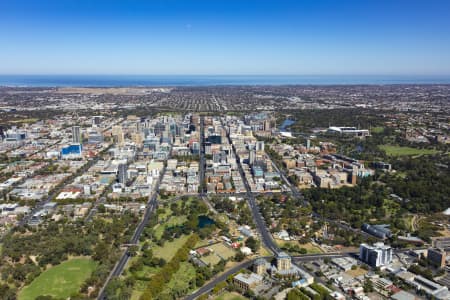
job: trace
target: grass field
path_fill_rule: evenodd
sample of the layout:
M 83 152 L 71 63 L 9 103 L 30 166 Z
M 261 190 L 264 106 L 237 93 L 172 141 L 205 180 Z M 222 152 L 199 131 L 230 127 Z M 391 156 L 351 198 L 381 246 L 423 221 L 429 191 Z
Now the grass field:
M 306 243 L 308 244 L 299 244 L 301 248 L 305 248 L 309 254 L 316 254 L 323 253 L 323 252 L 319 247 L 315 246 L 311 243 Z
M 405 156 L 426 155 L 430 155 L 434 154 L 439 153 L 439 151 L 432 149 L 421 149 L 409 147 L 405 147 L 389 145 L 380 145 L 379 148 L 384 151 L 385 151 L 387 155 L 392 156 Z
M 90 259 L 86 258 L 75 258 L 64 262 L 45 271 L 39 276 L 29 285 L 24 288 L 19 294 L 18 300 L 32 300 L 41 295 L 50 295 L 56 298 L 61 298 L 66 299 L 72 294 L 78 292 L 81 285 L 91 274 L 96 269 L 96 263 Z
M 242 296 L 237 293 L 233 292 L 228 292 L 221 295 L 220 296 L 215 298 L 217 300 L 245 300 L 248 299 Z
M 363 275 L 364 275 L 369 272 L 368 271 L 363 269 L 359 267 L 357 269 L 353 270 L 349 270 L 345 272 L 347 274 L 353 277 L 357 277 Z
M 168 261 L 173 257 L 178 249 L 185 243 L 189 236 L 184 235 L 177 239 L 171 242 L 165 242 L 163 247 L 156 246 L 152 248 L 153 250 L 153 254 L 155 257 L 159 257 L 164 259 Z
M 181 291 L 185 292 L 189 290 L 189 282 L 195 279 L 196 271 L 194 267 L 191 263 L 187 262 L 182 262 L 179 269 L 173 276 L 170 281 L 165 287 L 162 293 L 163 294 L 172 292 Z
M 233 256 L 235 256 L 236 252 L 232 249 L 226 246 L 222 243 L 217 243 L 219 244 L 215 244 L 208 247 L 214 251 L 214 253 L 218 255 L 224 259 L 227 259 Z
M 372 127 L 371 130 L 372 133 L 382 133 L 384 131 L 384 127 L 380 126 L 376 126 L 378 127 Z
M 201 259 L 204 263 L 209 264 L 212 266 L 216 265 L 217 264 L 221 261 L 221 258 L 214 253 L 211 253 L 210 255 L 202 257 Z
M 275 239 L 276 242 L 280 247 L 284 247 L 288 245 L 294 246 L 292 245 L 297 245 L 301 248 L 305 248 L 306 249 L 308 254 L 316 254 L 323 253 L 323 252 L 319 247 L 315 246 L 311 243 L 301 244 L 297 241 L 285 241 L 277 239 Z
M 204 246 L 212 250 L 212 253 L 207 256 L 202 257 L 201 259 L 204 263 L 209 264 L 213 266 L 217 264 L 223 259 L 225 260 L 231 257 L 235 256 L 236 252 L 222 243 L 218 243 L 216 244 Z

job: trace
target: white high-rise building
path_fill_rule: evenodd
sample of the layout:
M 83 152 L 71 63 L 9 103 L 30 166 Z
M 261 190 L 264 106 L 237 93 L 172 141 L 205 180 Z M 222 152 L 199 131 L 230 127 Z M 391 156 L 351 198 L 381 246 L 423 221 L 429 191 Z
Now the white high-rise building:
M 81 131 L 80 126 L 73 126 L 72 129 L 72 139 L 73 143 L 81 144 L 82 139 L 81 135 Z
M 256 159 L 256 151 L 254 150 L 250 150 L 249 153 L 249 164 L 252 165 L 255 163 Z
M 392 262 L 393 251 L 391 247 L 381 242 L 376 243 L 372 246 L 365 244 L 360 244 L 360 253 L 359 258 L 364 262 L 373 267 L 378 267 L 387 265 Z

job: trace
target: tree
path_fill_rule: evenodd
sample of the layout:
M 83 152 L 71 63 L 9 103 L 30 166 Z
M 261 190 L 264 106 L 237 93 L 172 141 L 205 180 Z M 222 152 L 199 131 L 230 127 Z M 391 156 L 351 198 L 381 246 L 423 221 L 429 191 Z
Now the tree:
M 240 251 L 238 251 L 235 256 L 235 258 L 234 256 L 235 261 L 240 262 L 244 260 L 245 258 L 245 254 L 244 254 Z
M 259 241 L 258 241 L 253 237 L 252 236 L 248 238 L 245 243 L 247 247 L 249 247 L 254 253 L 258 251 L 259 247 Z
M 372 283 L 367 277 L 364 282 L 363 288 L 365 293 L 368 293 L 373 292 L 374 288 Z

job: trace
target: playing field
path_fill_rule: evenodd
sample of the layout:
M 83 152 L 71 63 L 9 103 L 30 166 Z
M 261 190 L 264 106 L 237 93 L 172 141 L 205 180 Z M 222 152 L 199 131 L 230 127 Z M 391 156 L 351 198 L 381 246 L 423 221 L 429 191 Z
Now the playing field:
M 372 127 L 371 130 L 372 133 L 382 133 L 384 131 L 384 127 L 380 126 L 376 126 L 378 127 Z
M 228 292 L 221 295 L 220 296 L 215 298 L 217 300 L 245 300 L 248 299 L 242 296 L 237 293 L 233 292 Z
M 175 239 L 171 242 L 165 242 L 163 247 L 157 246 L 156 246 L 152 248 L 153 252 L 153 255 L 156 257 L 162 258 L 168 261 L 173 257 L 179 248 L 183 246 L 184 242 L 185 243 L 189 236 L 185 235 L 184 235 L 179 238 Z
M 227 259 L 233 256 L 235 256 L 236 252 L 232 249 L 228 247 L 222 243 L 217 243 L 219 244 L 215 244 L 208 247 L 214 250 L 212 251 L 220 257 L 226 260 Z
M 405 147 L 388 145 L 380 145 L 379 148 L 384 151 L 385 151 L 387 155 L 392 156 L 405 156 L 426 155 L 430 155 L 434 154 L 439 153 L 439 151 L 432 149 L 421 149 L 409 147 Z
M 89 277 L 96 267 L 96 263 L 90 259 L 86 258 L 75 258 L 64 262 L 47 270 L 35 279 L 33 280 L 31 284 L 22 289 L 18 298 L 20 300 L 32 300 L 41 295 L 50 295 L 56 298 L 66 299 L 72 294 L 77 292 L 84 281 Z
M 209 264 L 212 266 L 216 265 L 217 264 L 221 261 L 221 258 L 214 253 L 211 253 L 210 255 L 202 257 L 201 259 L 204 263 Z

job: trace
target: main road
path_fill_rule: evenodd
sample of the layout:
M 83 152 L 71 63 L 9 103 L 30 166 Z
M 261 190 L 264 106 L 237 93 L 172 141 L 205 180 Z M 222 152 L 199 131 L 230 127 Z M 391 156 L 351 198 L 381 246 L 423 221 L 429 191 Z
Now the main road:
M 228 131 L 227 132 L 227 137 L 229 142 L 232 147 L 233 152 L 236 159 L 237 164 L 240 175 L 242 178 L 244 185 L 246 189 L 246 196 L 249 207 L 250 208 L 255 225 L 259 233 L 264 246 L 274 254 L 279 254 L 280 250 L 274 240 L 266 225 L 265 221 L 262 216 L 259 208 L 255 198 L 251 190 L 250 186 L 243 170 L 241 162 L 236 153 L 236 150 L 233 144 Z
M 207 283 L 197 290 L 190 295 L 185 297 L 184 300 L 193 300 L 197 298 L 206 293 L 210 292 L 217 284 L 226 280 L 230 276 L 245 268 L 249 268 L 253 264 L 256 259 L 245 261 L 220 274 Z M 308 254 L 300 256 L 292 256 L 292 260 L 296 263 L 301 262 L 306 262 L 313 261 L 318 259 L 343 257 L 347 256 L 353 253 L 327 253 L 325 254 Z M 266 259 L 270 259 L 272 257 L 263 257 Z
M 143 217 L 130 240 L 129 245 L 133 245 L 137 244 L 141 235 L 158 205 L 157 203 L 157 199 L 159 191 L 159 187 L 166 170 L 166 165 L 161 172 L 157 182 L 153 191 L 149 196 L 146 209 Z M 124 269 L 130 258 L 130 254 L 127 246 L 119 260 L 113 268 L 99 293 L 97 299 L 102 300 L 107 300 L 105 293 L 105 289 L 113 277 L 116 277 L 121 275 Z M 171 148 L 169 152 L 171 154 Z

